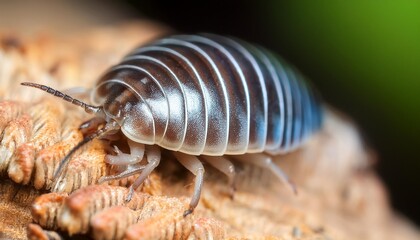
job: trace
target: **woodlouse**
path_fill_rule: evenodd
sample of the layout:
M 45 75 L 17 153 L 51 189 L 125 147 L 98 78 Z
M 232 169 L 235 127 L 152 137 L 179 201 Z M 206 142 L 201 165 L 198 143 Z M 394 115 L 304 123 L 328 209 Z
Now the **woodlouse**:
M 176 35 L 160 39 L 148 45 L 137 48 L 123 59 L 119 64 L 109 69 L 97 83 L 91 94 L 92 106 L 46 86 L 32 83 L 21 84 L 38 88 L 81 107 L 96 116 L 82 128 L 104 126 L 78 144 L 62 161 L 55 175 L 59 175 L 74 152 L 88 142 L 95 138 L 113 134 L 120 130 L 127 137 L 130 150 L 130 154 L 123 153 L 116 148 L 117 157 L 111 155 L 106 158 L 107 163 L 122 166 L 121 171 L 117 175 L 103 177 L 100 181 L 122 178 L 141 172 L 140 176 L 131 186 L 126 199 L 130 200 L 134 191 L 158 165 L 160 160 L 160 147 L 171 150 L 179 161 L 196 176 L 193 196 L 189 208 L 183 215 L 191 213 L 198 204 L 203 180 L 204 168 L 198 156 L 227 175 L 232 183 L 235 173 L 234 167 L 227 157 L 252 163 L 267 168 L 290 186 L 295 189 L 281 169 L 271 161 L 271 156 L 289 152 L 300 146 L 310 135 L 321 127 L 323 118 L 323 109 L 319 97 L 303 78 L 301 74 L 265 49 L 236 39 L 215 35 L 205 34 L 201 35 Z M 147 159 L 147 164 L 139 164 L 144 155 Z

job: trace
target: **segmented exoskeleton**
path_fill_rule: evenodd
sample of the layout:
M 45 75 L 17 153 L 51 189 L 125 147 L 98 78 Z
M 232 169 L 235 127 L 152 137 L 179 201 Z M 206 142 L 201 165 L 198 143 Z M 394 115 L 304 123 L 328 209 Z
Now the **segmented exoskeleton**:
M 97 115 L 87 126 L 105 122 L 104 127 L 88 137 L 71 151 L 62 162 L 56 174 L 58 176 L 73 152 L 92 139 L 100 136 L 112 134 L 119 130 L 127 137 L 130 148 L 130 154 L 123 153 L 116 149 L 117 156 L 107 156 L 106 161 L 111 164 L 126 166 L 117 175 L 103 177 L 101 181 L 125 177 L 141 172 L 140 176 L 130 188 L 127 200 L 131 198 L 132 193 L 160 162 L 160 147 L 173 151 L 176 158 L 188 169 L 196 175 L 194 192 L 189 208 L 184 215 L 191 213 L 198 203 L 204 172 L 201 158 L 227 175 L 231 184 L 234 177 L 234 167 L 228 158 L 244 161 L 268 168 L 284 181 L 290 183 L 287 177 L 278 166 L 272 163 L 270 156 L 289 152 L 298 147 L 314 132 L 321 127 L 323 113 L 322 106 L 317 94 L 303 79 L 301 74 L 265 49 L 236 39 L 214 35 L 204 34 L 202 35 L 176 35 L 158 40 L 148 45 L 137 48 L 117 65 L 108 70 L 98 82 L 91 95 L 93 105 L 89 105 L 46 86 L 30 83 L 22 84 L 39 88 L 84 108 L 88 112 Z M 144 154 L 147 159 L 148 164 L 140 164 Z

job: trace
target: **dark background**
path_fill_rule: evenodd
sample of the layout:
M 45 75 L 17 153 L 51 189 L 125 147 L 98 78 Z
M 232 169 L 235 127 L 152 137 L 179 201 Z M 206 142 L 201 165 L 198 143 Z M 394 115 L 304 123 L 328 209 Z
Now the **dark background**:
M 412 1 L 388 1 L 379 3 L 375 1 L 329 1 L 325 0 L 311 1 L 261 1 L 257 2 L 239 1 L 165 1 L 157 0 L 135 1 L 125 1 L 136 14 L 162 22 L 181 32 L 191 33 L 202 32 L 210 32 L 236 36 L 265 46 L 277 52 L 294 65 L 313 81 L 327 101 L 352 117 L 360 127 L 367 141 L 378 153 L 379 161 L 376 168 L 389 189 L 393 205 L 399 211 L 420 225 L 420 198 L 419 194 L 420 170 L 419 152 L 420 122 L 420 2 Z

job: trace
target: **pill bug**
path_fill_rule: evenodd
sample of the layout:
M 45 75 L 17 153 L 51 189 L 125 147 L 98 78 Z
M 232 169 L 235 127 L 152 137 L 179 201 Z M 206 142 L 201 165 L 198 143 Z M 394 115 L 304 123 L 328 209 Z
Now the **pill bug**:
M 201 160 L 205 161 L 227 175 L 232 185 L 235 174 L 234 166 L 229 159 L 233 159 L 250 163 L 267 168 L 294 190 L 294 186 L 280 168 L 271 161 L 271 156 L 289 152 L 299 147 L 313 133 L 322 127 L 323 109 L 320 99 L 314 89 L 310 87 L 301 74 L 272 53 L 261 47 L 247 43 L 237 39 L 208 34 L 200 35 L 177 35 L 166 37 L 136 49 L 125 57 L 121 62 L 107 71 L 99 80 L 91 93 L 92 106 L 47 86 L 31 83 L 22 83 L 22 85 L 38 88 L 83 108 L 86 112 L 94 114 L 94 118 L 81 126 L 81 128 L 94 128 L 103 125 L 100 129 L 88 136 L 70 151 L 60 164 L 55 174 L 55 179 L 61 174 L 72 154 L 93 139 L 114 134 L 120 130 L 127 138 L 130 154 L 115 149 L 116 155 L 108 155 L 105 160 L 108 164 L 117 165 L 122 169 L 115 175 L 102 177 L 99 182 L 127 177 L 136 173 L 141 173 L 131 187 L 125 200 L 130 200 L 134 191 L 158 165 L 160 160 L 160 147 L 172 151 L 177 160 L 195 175 L 194 191 L 189 208 L 184 215 L 191 213 L 198 204 L 203 180 L 204 170 Z M 140 164 L 144 155 L 148 164 Z

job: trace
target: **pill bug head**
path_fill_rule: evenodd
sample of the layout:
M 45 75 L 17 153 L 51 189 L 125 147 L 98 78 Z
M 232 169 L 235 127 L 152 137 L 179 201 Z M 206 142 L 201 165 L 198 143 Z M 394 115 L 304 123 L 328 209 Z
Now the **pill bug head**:
M 135 88 L 128 83 L 120 79 L 109 79 L 105 76 L 97 85 L 90 95 L 95 105 L 88 104 L 59 91 L 44 85 L 27 82 L 21 83 L 21 85 L 37 88 L 78 106 L 82 107 L 88 113 L 94 114 L 97 118 L 101 118 L 106 122 L 104 126 L 93 133 L 87 136 L 73 148 L 70 151 L 62 160 L 55 173 L 53 179 L 58 179 L 62 172 L 66 167 L 72 155 L 83 146 L 92 140 L 108 134 L 112 134 L 119 130 L 121 130 L 125 136 L 136 142 L 147 144 L 155 144 L 155 129 L 153 116 L 149 106 L 144 100 L 143 96 L 140 94 L 139 89 Z M 57 181 L 53 186 L 58 184 Z
M 155 144 L 155 127 L 153 115 L 149 105 L 140 94 L 138 89 L 134 88 L 126 82 L 120 79 L 108 79 L 105 81 L 100 81 L 90 96 L 95 105 L 90 105 L 47 86 L 34 83 L 25 82 L 20 84 L 40 89 L 73 104 L 84 108 L 87 113 L 93 114 L 97 117 L 103 118 L 110 128 L 114 131 L 120 129 L 125 136 L 136 142 L 147 144 Z
M 115 75 L 112 69 L 99 80 L 91 95 L 91 100 L 93 104 L 102 108 L 106 121 L 113 121 L 117 122 L 121 130 L 125 136 L 134 141 L 139 143 L 151 145 L 157 143 L 158 139 L 156 131 L 155 119 L 167 119 L 167 112 L 161 111 L 157 115 L 158 109 L 165 109 L 167 105 L 161 91 L 153 86 L 153 82 L 148 78 L 142 76 L 137 73 L 134 77 L 125 71 L 116 71 Z
M 128 86 L 123 82 L 119 80 L 110 80 L 97 86 L 92 95 L 95 103 L 99 103 L 102 107 L 107 121 L 113 120 L 119 124 L 124 135 L 133 140 L 139 142 L 146 144 L 154 144 L 154 124 L 151 112 L 146 103 Z M 105 95 L 99 94 L 105 91 Z

